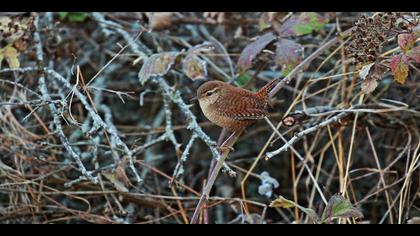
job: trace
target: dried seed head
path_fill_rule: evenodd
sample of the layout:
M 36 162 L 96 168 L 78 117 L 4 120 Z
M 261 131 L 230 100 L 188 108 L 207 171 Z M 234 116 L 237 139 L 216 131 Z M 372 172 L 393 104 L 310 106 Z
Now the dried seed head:
M 355 60 L 357 64 L 367 64 L 373 62 L 377 59 L 379 52 L 386 40 L 390 35 L 398 17 L 398 13 L 390 13 L 380 12 L 371 17 L 367 17 L 366 15 L 361 15 L 355 23 L 355 28 L 352 32 L 352 38 L 345 50 L 346 54 L 352 56 Z

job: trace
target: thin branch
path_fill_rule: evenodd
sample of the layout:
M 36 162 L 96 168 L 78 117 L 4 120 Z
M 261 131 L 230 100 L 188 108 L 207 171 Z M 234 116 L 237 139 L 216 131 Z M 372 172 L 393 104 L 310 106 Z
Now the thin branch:
M 85 167 L 78 154 L 74 151 L 69 142 L 63 131 L 63 128 L 61 124 L 61 115 L 54 103 L 49 103 L 49 107 L 53 114 L 53 120 L 55 127 L 55 131 L 58 135 L 64 147 L 67 151 L 77 163 L 78 169 L 83 175 L 87 179 L 94 183 L 98 183 L 98 178 L 91 175 L 91 174 Z M 50 101 L 52 100 L 50 96 L 46 85 L 45 74 L 43 67 L 44 62 L 42 44 L 40 34 L 40 27 L 39 16 L 36 16 L 34 23 L 35 27 L 34 38 L 35 43 L 38 66 L 39 66 L 40 76 L 38 80 L 38 85 L 43 98 L 46 101 Z
M 292 79 L 304 68 L 308 65 L 325 51 L 339 42 L 340 38 L 344 38 L 350 35 L 354 27 L 345 31 L 338 36 L 335 37 L 320 47 L 297 66 L 284 78 L 272 89 L 269 95 L 271 97 L 275 96 L 280 89 L 285 85 L 291 82 Z

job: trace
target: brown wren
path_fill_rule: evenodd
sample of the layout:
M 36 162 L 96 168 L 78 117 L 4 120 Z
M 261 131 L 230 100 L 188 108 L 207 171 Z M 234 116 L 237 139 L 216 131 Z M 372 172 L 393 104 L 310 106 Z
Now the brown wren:
M 257 92 L 255 93 L 241 88 L 235 87 L 227 83 L 219 81 L 209 81 L 200 86 L 197 91 L 197 97 L 200 106 L 205 116 L 213 123 L 232 132 L 237 132 L 241 131 L 258 120 L 263 118 L 268 115 L 268 109 L 269 93 L 275 84 L 276 80 L 273 80 L 268 83 Z

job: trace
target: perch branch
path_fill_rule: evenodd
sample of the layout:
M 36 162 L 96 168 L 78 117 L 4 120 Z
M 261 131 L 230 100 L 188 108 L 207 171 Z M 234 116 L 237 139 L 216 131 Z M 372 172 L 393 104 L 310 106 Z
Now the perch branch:
M 228 156 L 230 150 L 231 149 L 227 148 L 222 151 L 221 159 L 218 159 L 214 167 L 211 171 L 211 173 L 209 178 L 202 193 L 199 201 L 196 207 L 192 218 L 190 223 L 192 224 L 196 224 L 198 220 L 198 218 L 203 207 L 208 200 L 210 193 L 218 175 L 222 167 L 225 163 L 225 161 Z M 238 139 L 242 132 L 234 132 L 221 146 L 221 148 L 226 147 L 231 147 L 237 140 Z
M 204 132 L 201 128 L 197 122 L 196 116 L 191 112 L 188 105 L 184 103 L 179 92 L 180 91 L 174 91 L 166 82 L 163 78 L 159 77 L 157 81 L 160 87 L 171 100 L 174 103 L 179 107 L 181 111 L 184 115 L 188 124 L 186 129 L 190 130 L 200 138 L 209 148 L 213 156 L 216 160 L 220 160 L 221 156 L 219 152 L 216 147 L 217 147 L 216 143 L 206 134 Z M 229 167 L 224 163 L 223 168 L 228 172 L 230 176 L 236 176 L 236 173 Z

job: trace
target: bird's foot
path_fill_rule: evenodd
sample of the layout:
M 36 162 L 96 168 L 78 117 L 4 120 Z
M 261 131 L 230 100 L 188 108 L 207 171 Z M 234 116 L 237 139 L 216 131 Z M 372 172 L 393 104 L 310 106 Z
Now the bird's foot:
M 232 152 L 236 150 L 231 146 L 224 145 L 224 146 L 217 147 L 217 150 L 222 153 L 228 150 L 232 151 Z

